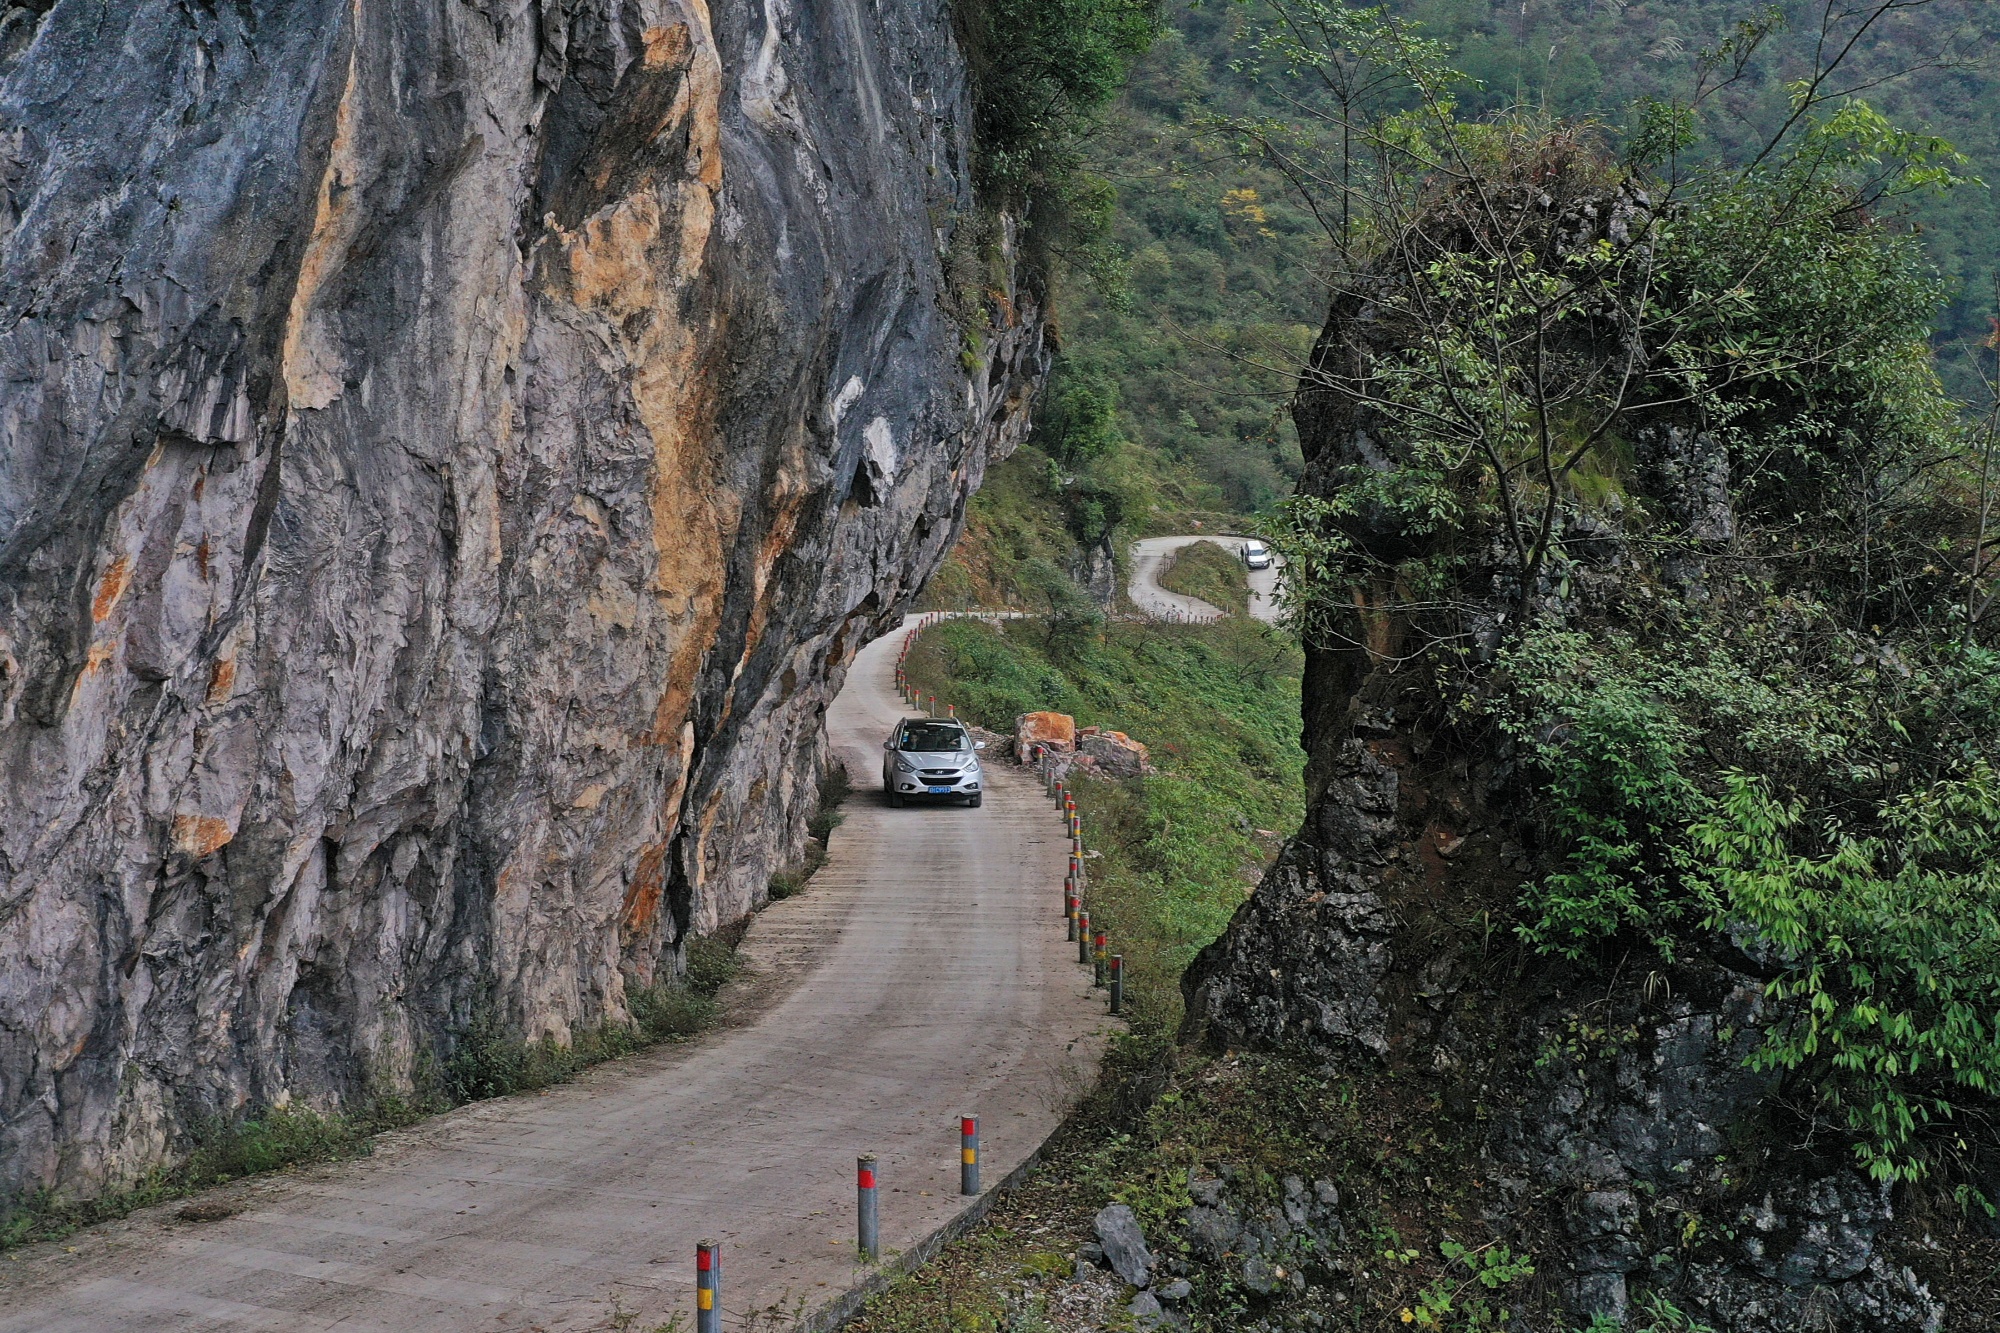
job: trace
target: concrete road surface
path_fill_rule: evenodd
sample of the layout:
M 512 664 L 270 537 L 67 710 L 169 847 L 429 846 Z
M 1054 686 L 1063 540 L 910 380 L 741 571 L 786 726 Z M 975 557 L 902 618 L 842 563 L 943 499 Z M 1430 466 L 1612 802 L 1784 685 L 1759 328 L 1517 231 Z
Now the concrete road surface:
M 1204 600 L 1169 591 L 1158 582 L 1161 573 L 1171 565 L 1174 554 L 1192 543 L 1207 541 L 1223 547 L 1240 559 L 1244 543 L 1243 538 L 1226 536 L 1182 535 L 1142 539 L 1133 544 L 1128 596 L 1143 613 L 1162 619 L 1203 621 L 1221 618 L 1223 611 Z M 1276 624 L 1281 612 L 1276 598 L 1279 565 L 1261 570 L 1246 570 L 1250 590 L 1249 611 L 1255 619 Z
M 855 1156 L 879 1154 L 884 1254 L 910 1247 L 959 1213 L 957 1114 L 981 1115 L 985 1183 L 997 1182 L 1037 1148 L 1094 1074 L 1104 1010 L 1062 939 L 1059 891 L 1066 849 L 1057 817 L 1030 778 L 996 761 L 985 806 L 888 809 L 879 790 L 880 742 L 901 710 L 891 688 L 898 634 L 863 649 L 827 722 L 857 784 L 826 864 L 803 895 L 770 907 L 750 927 L 728 1027 L 695 1046 L 665 1048 L 601 1068 L 568 1087 L 466 1107 L 385 1139 L 371 1158 L 241 1183 L 214 1196 L 242 1210 L 222 1221 L 181 1222 L 173 1204 L 0 1260 L 0 1332 L 81 1333 L 85 1330 L 253 1330 L 413 1333 L 441 1330 L 573 1330 L 653 1327 L 678 1311 L 692 1326 L 694 1246 L 705 1235 L 722 1239 L 724 1328 L 737 1329 L 758 1308 L 819 1309 L 868 1275 L 854 1259 Z

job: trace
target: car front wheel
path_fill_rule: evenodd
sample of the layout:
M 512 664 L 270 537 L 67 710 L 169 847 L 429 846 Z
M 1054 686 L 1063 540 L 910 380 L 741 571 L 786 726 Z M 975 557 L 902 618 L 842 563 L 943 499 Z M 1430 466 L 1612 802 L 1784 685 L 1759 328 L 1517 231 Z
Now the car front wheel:
M 966 803 L 969 808 L 979 808 L 982 803 L 983 795 L 974 795 L 969 797 Z

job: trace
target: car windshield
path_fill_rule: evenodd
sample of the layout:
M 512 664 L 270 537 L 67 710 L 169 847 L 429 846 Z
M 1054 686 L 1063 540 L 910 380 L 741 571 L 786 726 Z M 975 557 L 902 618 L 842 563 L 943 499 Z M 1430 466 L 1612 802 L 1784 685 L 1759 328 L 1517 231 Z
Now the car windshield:
M 1259 542 L 1252 541 L 1246 544 L 1246 553 L 1253 555 L 1262 555 L 1265 551 L 1265 547 Z
M 917 722 L 904 725 L 897 747 L 905 751 L 934 752 L 960 751 L 970 748 L 963 728 L 948 722 Z

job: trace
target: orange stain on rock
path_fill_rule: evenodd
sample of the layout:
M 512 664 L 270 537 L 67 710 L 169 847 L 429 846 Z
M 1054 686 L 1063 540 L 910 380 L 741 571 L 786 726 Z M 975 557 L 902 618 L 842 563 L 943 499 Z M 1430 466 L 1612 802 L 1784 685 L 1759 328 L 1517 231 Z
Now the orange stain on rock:
M 643 849 L 623 902 L 622 917 L 624 928 L 630 933 L 642 933 L 650 930 L 657 917 L 664 897 L 666 859 L 669 848 L 667 843 L 655 843 Z
M 171 831 L 175 850 L 199 857 L 208 856 L 232 840 L 233 832 L 226 821 L 217 817 L 200 815 L 181 815 L 176 817 Z
M 361 0 L 352 0 L 351 28 L 355 32 L 343 93 L 337 106 L 325 170 L 320 185 L 313 228 L 301 259 L 290 303 L 280 367 L 292 409 L 323 409 L 337 399 L 343 390 L 344 367 L 338 350 L 317 311 L 318 298 L 330 279 L 344 266 L 351 242 L 362 221 L 361 160 L 357 147 L 358 81 L 362 29 Z
M 214 704 L 227 699 L 232 689 L 236 673 L 236 664 L 232 656 L 216 660 L 212 665 L 207 693 L 207 702 Z
M 643 61 L 645 68 L 655 70 L 682 63 L 690 46 L 689 32 L 685 24 L 649 27 L 642 33 Z
M 129 585 L 131 566 L 130 557 L 121 554 L 112 563 L 103 576 L 92 604 L 92 619 L 100 624 L 110 616 Z

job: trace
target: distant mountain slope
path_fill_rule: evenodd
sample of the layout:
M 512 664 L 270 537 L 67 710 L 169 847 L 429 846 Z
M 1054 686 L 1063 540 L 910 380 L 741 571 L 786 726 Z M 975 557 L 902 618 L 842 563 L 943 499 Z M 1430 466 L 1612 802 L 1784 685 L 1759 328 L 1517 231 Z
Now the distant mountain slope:
M 1118 426 L 1149 456 L 1129 464 L 1185 472 L 1205 506 L 1255 512 L 1288 492 L 1300 466 L 1294 432 L 1281 410 L 1325 306 L 1317 275 L 1323 232 L 1273 171 L 1230 159 L 1221 145 L 1196 142 L 1203 111 L 1242 114 L 1278 105 L 1243 68 L 1259 5 L 1170 4 L 1169 33 L 1142 62 L 1096 144 L 1094 169 L 1118 189 L 1113 235 L 1130 257 L 1129 287 L 1116 301 L 1078 280 L 1061 296 L 1068 373 L 1115 390 Z M 1700 57 L 1760 8 L 1743 0 L 1408 0 L 1392 6 L 1453 48 L 1456 63 L 1479 82 L 1463 98 L 1470 113 L 1522 102 L 1617 125 L 1638 98 L 1686 95 Z M 1956 68 L 1924 71 L 1868 89 L 1865 94 L 1904 125 L 1945 135 L 1972 158 L 1971 174 L 2000 182 L 2000 70 L 1994 66 L 2000 7 L 1966 0 L 1939 0 L 1887 23 L 1852 65 L 1851 83 L 1871 83 L 1949 46 L 1959 53 Z M 1944 373 L 1963 397 L 1977 387 L 1962 344 L 1986 336 L 2000 236 L 2000 202 L 1981 184 L 1911 206 L 1951 295 L 1939 322 Z M 1720 148 L 1739 150 L 1783 111 L 1784 83 L 1809 67 L 1817 5 L 1789 0 L 1790 28 L 1770 40 L 1737 84 L 1714 101 L 1704 123 Z

